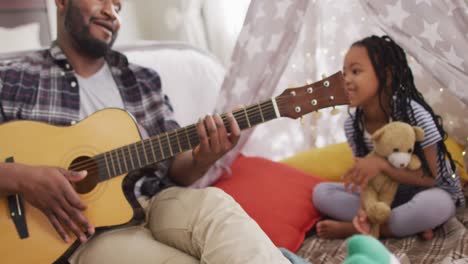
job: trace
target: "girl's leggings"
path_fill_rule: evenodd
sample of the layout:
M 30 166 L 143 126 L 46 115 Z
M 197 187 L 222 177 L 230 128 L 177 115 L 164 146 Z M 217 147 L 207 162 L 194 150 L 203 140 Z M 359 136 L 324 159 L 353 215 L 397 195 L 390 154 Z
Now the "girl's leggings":
M 431 188 L 418 193 L 407 202 L 392 209 L 391 215 L 387 223 L 390 230 L 396 237 L 402 237 L 416 234 L 426 230 L 432 229 L 442 224 L 455 215 L 455 205 L 449 193 L 439 188 Z M 360 198 L 358 192 L 351 193 L 344 189 L 343 183 L 327 183 L 318 184 L 315 188 L 313 194 L 313 202 L 316 208 L 325 215 L 337 220 L 342 221 L 351 222 L 356 215 L 360 204 Z

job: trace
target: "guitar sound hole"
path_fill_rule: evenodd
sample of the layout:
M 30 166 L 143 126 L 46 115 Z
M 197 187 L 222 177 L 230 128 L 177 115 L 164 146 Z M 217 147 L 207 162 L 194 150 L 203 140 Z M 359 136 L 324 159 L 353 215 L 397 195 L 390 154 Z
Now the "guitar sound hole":
M 72 184 L 77 192 L 80 194 L 84 194 L 89 192 L 93 190 L 97 185 L 99 181 L 99 173 L 97 164 L 91 157 L 79 157 L 74 160 L 73 161 L 69 169 L 74 171 L 87 170 L 87 176 L 82 180 L 78 182 L 73 182 Z

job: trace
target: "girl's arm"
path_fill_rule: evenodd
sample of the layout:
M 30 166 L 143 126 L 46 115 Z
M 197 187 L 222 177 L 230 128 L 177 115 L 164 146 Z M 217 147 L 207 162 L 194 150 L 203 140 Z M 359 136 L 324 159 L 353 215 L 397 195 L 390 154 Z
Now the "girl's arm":
M 424 172 L 422 168 L 415 170 L 404 169 L 396 168 L 387 161 L 382 163 L 381 171 L 389 176 L 399 183 L 410 185 L 426 187 L 430 187 L 434 186 L 436 182 L 435 178 L 437 175 L 437 155 L 435 145 L 431 145 L 423 150 L 430 169 L 432 173 L 432 177 L 428 174 Z
M 394 168 L 387 160 L 375 155 L 370 155 L 363 158 L 355 158 L 356 164 L 343 176 L 345 183 L 345 190 L 351 185 L 351 191 L 356 190 L 358 186 L 362 189 L 366 188 L 369 181 L 380 173 L 385 173 L 397 182 L 409 185 L 428 187 L 434 186 L 436 182 L 435 178 L 437 175 L 437 155 L 435 149 L 435 143 L 423 150 L 430 169 L 434 178 L 423 172 L 423 168 L 416 170 L 411 170 L 404 168 Z

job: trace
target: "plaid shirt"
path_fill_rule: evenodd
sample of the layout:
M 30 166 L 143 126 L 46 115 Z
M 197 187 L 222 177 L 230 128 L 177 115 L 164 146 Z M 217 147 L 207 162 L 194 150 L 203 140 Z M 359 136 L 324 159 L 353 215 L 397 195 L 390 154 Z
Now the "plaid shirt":
M 59 46 L 54 42 L 50 49 L 33 52 L 20 58 L 0 62 L 0 99 L 2 115 L 0 119 L 0 123 L 13 120 L 33 120 L 61 126 L 68 126 L 79 120 L 80 103 L 78 82 L 75 76 L 74 70 Z M 179 126 L 173 118 L 173 111 L 167 96 L 162 94 L 160 77 L 156 72 L 150 69 L 131 64 L 123 54 L 113 51 L 105 57 L 124 102 L 125 109 L 133 115 L 139 124 L 143 126 L 150 136 L 178 128 Z M 150 172 L 141 189 L 142 193 L 151 196 L 155 194 L 162 188 L 172 184 L 167 177 L 167 173 L 171 160 L 158 163 L 158 168 L 154 174 Z M 130 173 L 130 179 L 124 182 L 125 193 L 133 193 L 133 186 L 139 175 Z

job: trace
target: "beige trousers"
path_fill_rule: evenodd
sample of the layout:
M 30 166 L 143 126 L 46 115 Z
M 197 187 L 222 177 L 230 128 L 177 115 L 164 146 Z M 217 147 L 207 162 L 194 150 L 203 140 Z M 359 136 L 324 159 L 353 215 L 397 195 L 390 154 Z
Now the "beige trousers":
M 183 264 L 242 264 L 253 263 L 264 264 L 268 263 L 291 264 L 274 245 L 261 229 L 230 196 L 218 188 L 192 189 L 188 188 L 172 187 L 161 192 L 153 198 L 147 208 L 147 224 L 140 226 L 134 226 L 106 232 L 95 237 L 87 243 L 80 247 L 70 259 L 71 264 L 117 263 L 162 264 L 170 263 Z

